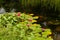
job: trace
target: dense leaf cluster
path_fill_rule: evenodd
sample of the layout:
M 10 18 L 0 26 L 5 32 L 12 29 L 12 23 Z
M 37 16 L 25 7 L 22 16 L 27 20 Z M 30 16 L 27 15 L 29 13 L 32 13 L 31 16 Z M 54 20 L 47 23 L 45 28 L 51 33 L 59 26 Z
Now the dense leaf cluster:
M 39 18 L 37 17 L 33 17 L 29 15 L 23 13 L 17 12 L 19 13 L 12 13 L 0 14 L 0 40 L 52 40 L 52 38 L 48 36 L 51 34 L 51 30 L 49 29 L 47 29 L 41 28 L 42 27 L 38 24 L 33 23 L 35 22 L 37 22 L 33 20 Z

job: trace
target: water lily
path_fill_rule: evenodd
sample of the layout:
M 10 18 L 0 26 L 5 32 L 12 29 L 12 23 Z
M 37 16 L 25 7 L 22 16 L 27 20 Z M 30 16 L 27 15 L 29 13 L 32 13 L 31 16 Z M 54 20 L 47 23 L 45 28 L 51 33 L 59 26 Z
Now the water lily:
M 21 14 L 21 12 L 18 12 L 17 16 L 20 16 Z
M 34 16 L 33 19 L 38 19 L 40 17 L 38 16 Z
M 31 24 L 27 24 L 28 28 L 30 25 Z
M 45 30 L 45 28 L 42 28 L 43 33 Z
M 46 33 L 51 34 L 52 34 L 50 31 Z
M 48 37 L 51 38 L 51 36 Z
M 37 24 L 33 24 L 33 26 L 37 26 Z
M 32 16 L 35 14 L 28 14 Z
M 32 20 L 32 22 L 38 22 L 36 20 Z
M 32 22 L 32 18 L 31 18 L 27 20 L 30 22 Z

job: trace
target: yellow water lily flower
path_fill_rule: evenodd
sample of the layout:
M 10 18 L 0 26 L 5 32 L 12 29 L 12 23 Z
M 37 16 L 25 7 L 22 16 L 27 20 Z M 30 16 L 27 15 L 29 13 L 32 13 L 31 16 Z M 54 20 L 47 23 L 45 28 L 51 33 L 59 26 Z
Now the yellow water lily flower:
M 32 16 L 35 14 L 30 14 Z
M 33 26 L 37 26 L 37 24 L 33 24 Z
M 36 16 L 34 17 L 38 19 L 39 17 L 40 16 Z
M 38 22 L 36 20 L 32 20 L 32 22 Z
M 51 38 L 51 36 L 48 37 Z
M 48 34 L 53 34 L 50 32 L 48 32 Z

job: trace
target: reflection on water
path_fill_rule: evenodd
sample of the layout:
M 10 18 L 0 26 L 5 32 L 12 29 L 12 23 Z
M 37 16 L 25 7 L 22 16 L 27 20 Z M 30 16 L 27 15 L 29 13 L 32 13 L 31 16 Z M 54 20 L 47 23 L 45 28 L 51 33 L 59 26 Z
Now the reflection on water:
M 0 9 L 0 13 L 5 13 L 6 12 L 4 8 L 2 6 Z
M 0 15 L 2 13 L 6 13 L 6 11 L 2 6 L 0 9 Z M 17 10 L 13 8 L 10 12 L 15 12 Z

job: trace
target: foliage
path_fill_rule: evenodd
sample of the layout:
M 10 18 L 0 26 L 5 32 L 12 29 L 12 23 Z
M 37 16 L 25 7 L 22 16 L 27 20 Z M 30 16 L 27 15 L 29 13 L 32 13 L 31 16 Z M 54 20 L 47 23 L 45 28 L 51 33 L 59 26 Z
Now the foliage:
M 51 34 L 51 30 L 50 29 L 44 29 L 44 28 L 41 28 L 41 26 L 38 24 L 33 23 L 37 21 L 35 19 L 37 19 L 38 17 L 32 17 L 32 16 L 22 13 L 19 12 L 18 13 L 6 13 L 6 14 L 0 14 L 0 40 L 52 40 L 52 38 L 50 36 L 47 35 L 50 35 Z M 48 37 L 47 36 L 48 36 Z

